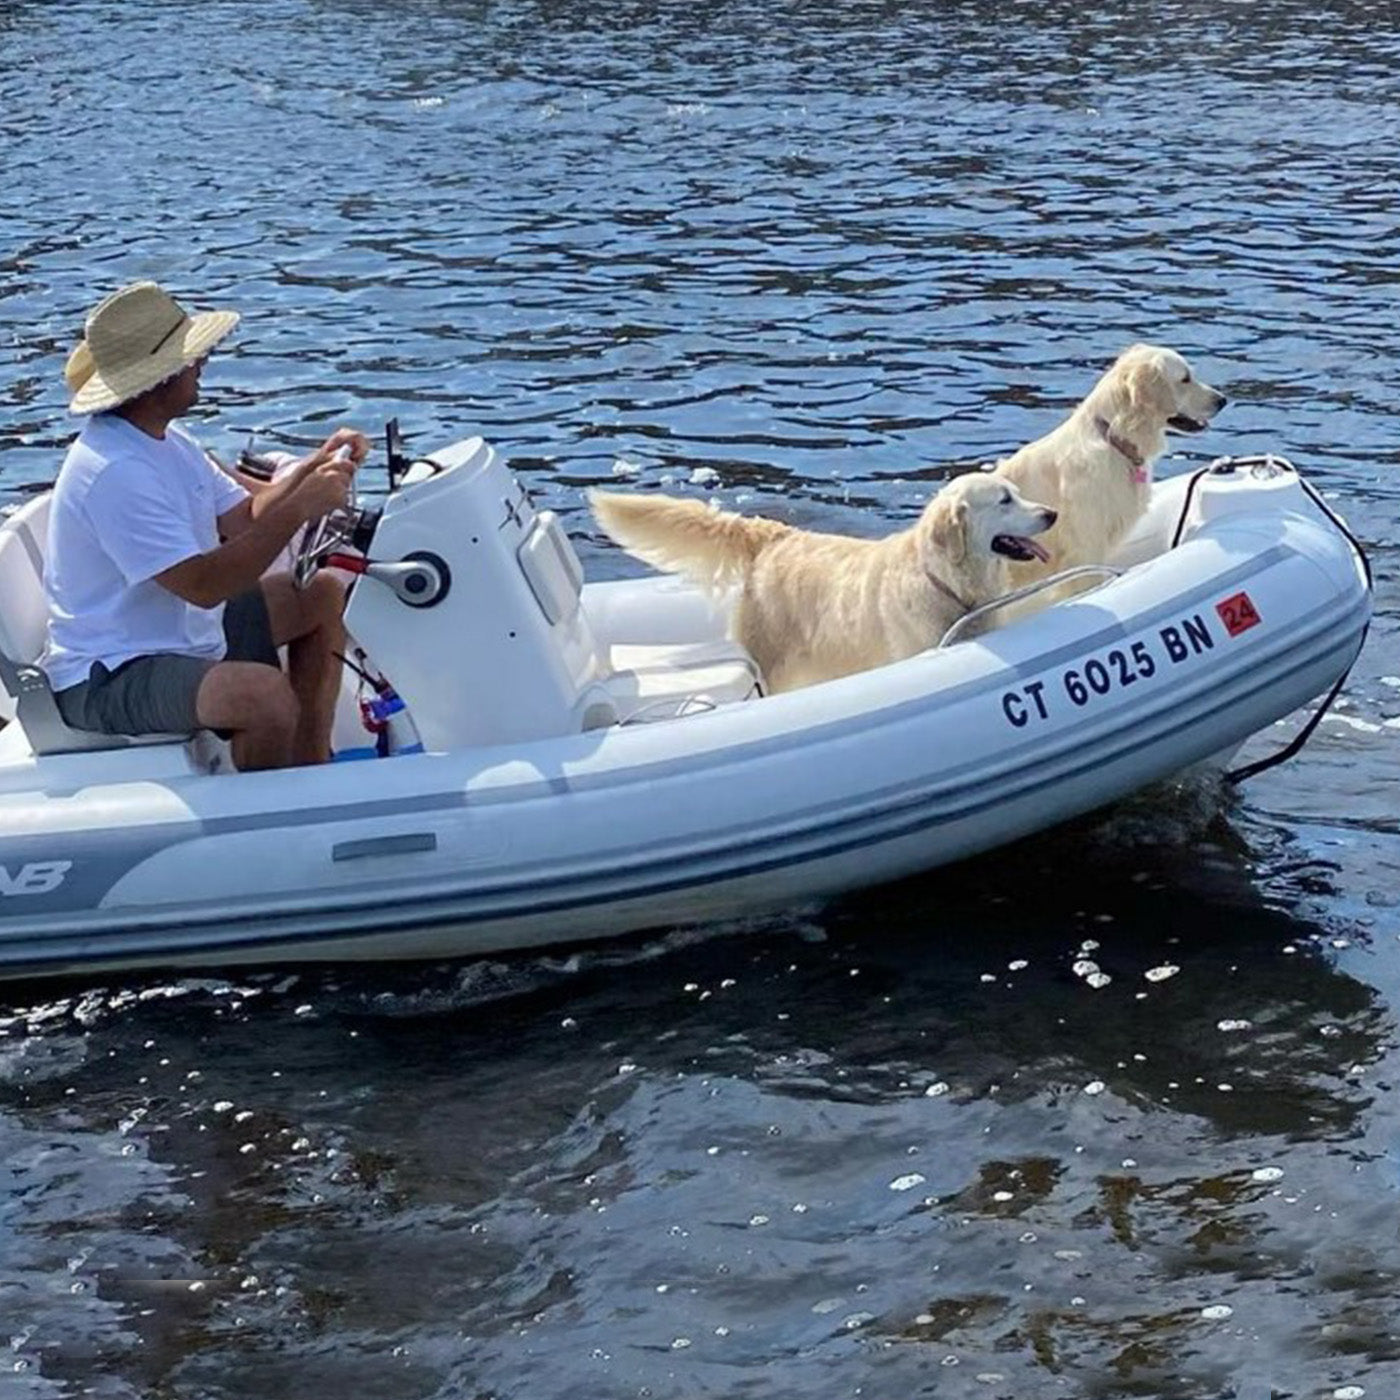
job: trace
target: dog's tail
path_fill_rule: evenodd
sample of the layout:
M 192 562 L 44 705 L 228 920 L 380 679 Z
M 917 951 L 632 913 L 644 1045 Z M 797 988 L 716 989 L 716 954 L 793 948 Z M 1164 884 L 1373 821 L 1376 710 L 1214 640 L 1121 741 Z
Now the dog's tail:
M 655 495 L 635 495 L 594 490 L 589 493 L 590 508 L 602 529 L 627 551 L 663 572 L 679 573 L 709 588 L 722 588 L 743 579 L 757 554 L 769 543 L 789 533 L 791 527 L 770 520 L 723 511 L 694 499 Z

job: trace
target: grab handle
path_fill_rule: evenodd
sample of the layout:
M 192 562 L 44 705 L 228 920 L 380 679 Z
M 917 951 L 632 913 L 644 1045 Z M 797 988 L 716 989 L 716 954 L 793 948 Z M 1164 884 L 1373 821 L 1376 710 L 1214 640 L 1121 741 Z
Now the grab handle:
M 398 855 L 437 851 L 437 838 L 434 832 L 421 833 L 407 833 L 336 843 L 332 848 L 332 860 L 337 863 L 369 857 Z
M 952 645 L 963 630 L 974 621 L 1006 606 L 1035 595 L 1062 582 L 1088 576 L 1115 578 L 1122 576 L 1122 570 L 1108 565 L 1083 565 L 1065 570 L 1011 592 L 971 610 L 955 621 L 947 630 L 938 644 L 937 650 Z

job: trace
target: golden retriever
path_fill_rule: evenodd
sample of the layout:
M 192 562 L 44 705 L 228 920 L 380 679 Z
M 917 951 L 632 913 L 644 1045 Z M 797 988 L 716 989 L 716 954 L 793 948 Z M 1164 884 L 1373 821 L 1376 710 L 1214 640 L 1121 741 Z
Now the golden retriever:
M 1153 465 L 1165 449 L 1167 428 L 1191 432 L 1201 431 L 1226 402 L 1226 396 L 1199 379 L 1185 359 L 1171 349 L 1138 343 L 1123 352 L 1063 424 L 995 465 L 993 474 L 1016 485 L 1022 492 L 1056 509 L 1059 523 L 1044 539 L 1049 556 L 1015 565 L 1010 571 L 1014 587 L 1023 586 L 1049 573 L 1086 564 L 1103 564 L 1145 511 L 1150 495 Z
M 767 519 L 723 511 L 693 499 L 590 491 L 592 512 L 607 534 L 631 553 L 663 571 L 680 573 L 711 589 L 738 588 L 731 631 L 761 667 L 770 693 L 795 689 L 906 658 L 933 646 L 959 616 L 1007 591 L 1009 560 L 1044 559 L 1045 551 L 1033 538 L 1055 524 L 1056 511 L 1025 500 L 1013 485 L 986 473 L 958 476 L 933 497 L 914 526 L 879 540 L 810 532 Z

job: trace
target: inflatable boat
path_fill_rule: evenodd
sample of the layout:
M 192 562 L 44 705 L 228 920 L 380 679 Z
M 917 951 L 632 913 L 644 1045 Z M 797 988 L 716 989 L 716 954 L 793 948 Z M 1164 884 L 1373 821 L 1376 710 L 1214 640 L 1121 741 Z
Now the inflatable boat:
M 1097 808 L 1237 746 L 1340 683 L 1362 644 L 1372 605 L 1366 561 L 1338 517 L 1283 459 L 1235 458 L 1154 486 L 1151 507 L 1114 566 L 1074 580 L 1085 591 L 1012 620 L 970 614 L 930 651 L 880 669 L 785 694 L 765 695 L 758 667 L 728 635 L 725 604 L 668 577 L 587 583 L 570 539 L 485 442 L 473 437 L 391 471 L 390 494 L 319 528 L 303 542 L 297 568 L 350 570 L 347 622 L 353 643 L 337 733 L 344 761 L 290 771 L 237 773 L 212 734 L 115 739 L 67 729 L 38 666 L 46 617 L 41 583 L 48 496 L 30 499 L 0 524 L 0 669 L 10 721 L 0 732 L 0 976 L 340 960 L 456 958 L 774 910 L 953 862 Z M 415 732 L 388 744 L 358 722 L 386 698 Z

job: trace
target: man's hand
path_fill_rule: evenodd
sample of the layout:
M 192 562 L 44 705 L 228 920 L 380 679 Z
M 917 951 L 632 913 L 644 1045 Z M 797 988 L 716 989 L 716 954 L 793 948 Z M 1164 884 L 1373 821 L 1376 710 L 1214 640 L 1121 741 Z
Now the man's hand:
M 339 459 L 335 456 L 324 457 L 296 482 L 289 492 L 289 503 L 293 503 L 304 521 L 309 522 L 347 505 L 355 464 L 352 458 Z
M 295 491 L 306 478 L 327 462 L 335 460 L 349 468 L 352 473 L 364 459 L 369 449 L 368 439 L 362 432 L 348 427 L 342 427 L 334 432 L 317 448 L 306 456 L 276 484 L 280 485 L 284 480 L 288 491 Z
M 369 448 L 369 440 L 363 432 L 349 427 L 341 427 L 329 436 L 313 456 L 335 457 L 344 448 L 349 447 L 348 458 L 355 468 L 362 464 L 368 454 Z
M 342 427 L 330 435 L 320 446 L 303 458 L 290 470 L 257 495 L 246 518 L 255 519 L 275 503 L 284 500 L 298 512 L 303 523 L 347 504 L 350 482 L 356 469 L 369 452 L 369 442 L 365 434 L 353 428 Z M 247 525 L 245 520 L 225 532 L 230 535 Z M 323 477 L 319 483 L 314 482 L 317 476 Z

